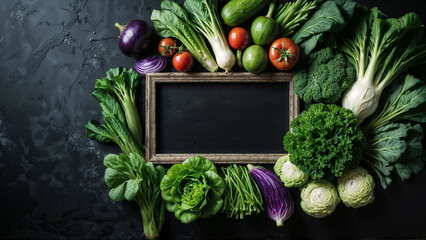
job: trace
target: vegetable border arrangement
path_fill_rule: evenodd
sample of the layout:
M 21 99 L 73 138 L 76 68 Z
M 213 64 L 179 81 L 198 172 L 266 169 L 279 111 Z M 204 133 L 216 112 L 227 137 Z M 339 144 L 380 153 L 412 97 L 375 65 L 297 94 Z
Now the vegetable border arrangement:
M 109 189 L 109 197 L 114 201 L 135 201 L 140 210 L 146 239 L 159 238 L 167 210 L 183 223 L 188 223 L 223 212 L 229 218 L 241 219 L 265 211 L 278 227 L 283 226 L 298 206 L 307 214 L 315 218 L 323 218 L 333 213 L 339 203 L 352 208 L 360 208 L 374 201 L 375 183 L 372 172 L 385 190 L 397 175 L 404 181 L 424 169 L 426 154 L 422 144 L 426 119 L 426 86 L 424 81 L 406 73 L 412 67 L 426 64 L 426 46 L 425 29 L 416 13 L 408 13 L 398 18 L 391 18 L 376 8 L 370 9 L 352 0 L 298 0 L 286 3 L 276 0 L 232 0 L 223 5 L 213 0 L 185 0 L 183 5 L 167 0 L 162 0 L 160 9 L 152 11 L 151 19 L 157 34 L 164 38 L 158 45 L 158 55 L 145 56 L 153 34 L 147 23 L 141 20 L 131 21 L 126 25 L 115 24 L 120 29 L 119 48 L 126 56 L 139 58 L 133 69 L 119 68 L 110 69 L 104 78 L 96 80 L 93 95 L 100 103 L 104 122 L 89 121 L 86 125 L 87 137 L 103 143 L 113 142 L 122 150 L 121 155 L 109 154 L 104 157 L 105 172 L 104 179 Z M 265 71 L 269 64 L 281 71 L 295 71 L 294 91 L 306 104 L 306 108 L 291 124 L 291 131 L 283 135 L 283 148 L 289 153 L 276 161 L 272 171 L 267 167 L 248 165 L 229 165 L 219 169 L 209 160 L 200 156 L 194 156 L 165 170 L 161 165 L 156 166 L 145 160 L 142 127 L 136 104 L 136 92 L 142 77 L 149 73 L 162 71 L 170 61 L 178 72 L 190 71 L 194 64 L 199 64 L 208 71 L 215 72 L 222 69 L 229 73 L 234 66 L 255 74 Z M 295 204 L 289 188 L 300 192 L 300 205 Z M 266 16 L 261 15 L 262 8 L 268 12 Z M 252 23 L 246 22 L 256 16 Z

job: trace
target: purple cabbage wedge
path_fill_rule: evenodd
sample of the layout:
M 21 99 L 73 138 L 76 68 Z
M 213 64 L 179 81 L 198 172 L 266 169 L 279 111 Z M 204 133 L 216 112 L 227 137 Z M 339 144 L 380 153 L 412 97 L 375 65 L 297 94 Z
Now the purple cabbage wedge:
M 275 221 L 278 227 L 283 226 L 285 220 L 289 218 L 293 212 L 294 208 L 294 203 L 290 193 L 278 177 L 271 171 L 259 166 L 248 164 L 247 166 L 251 174 L 262 192 L 264 199 L 266 203 L 266 207 L 268 214 L 269 218 Z
M 134 70 L 141 76 L 146 76 L 147 73 L 154 73 L 163 71 L 167 64 L 167 61 L 165 57 L 158 55 L 153 55 L 142 59 L 136 62 L 134 66 Z

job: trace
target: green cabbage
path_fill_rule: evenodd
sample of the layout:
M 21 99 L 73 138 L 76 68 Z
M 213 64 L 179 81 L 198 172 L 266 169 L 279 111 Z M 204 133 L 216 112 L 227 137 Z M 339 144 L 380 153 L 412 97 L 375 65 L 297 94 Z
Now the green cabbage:
M 374 200 L 374 190 L 375 184 L 372 176 L 364 168 L 358 167 L 358 168 L 351 170 L 346 171 L 337 181 L 337 189 L 340 197 L 342 201 L 346 206 L 356 208 L 362 207 L 370 203 Z
M 219 175 L 216 168 L 212 162 L 202 157 L 190 157 L 181 164 L 176 164 L 171 167 L 163 178 L 160 185 L 162 197 L 166 202 L 166 206 L 167 210 L 174 213 L 176 217 L 184 223 L 188 223 L 192 222 L 200 217 L 205 218 L 216 214 L 221 208 L 223 204 L 222 196 L 225 189 L 225 184 L 223 180 Z
M 335 209 L 337 205 L 340 201 L 336 188 L 329 182 L 325 180 L 321 179 L 322 180 L 311 180 L 302 188 L 301 193 L 301 206 L 303 211 L 309 215 L 318 218 L 322 218 L 326 216 L 331 214 Z
M 289 157 L 288 155 L 284 155 L 278 159 L 274 166 L 274 170 L 286 187 L 300 187 L 307 182 L 307 181 L 309 177 L 298 168 L 289 161 Z

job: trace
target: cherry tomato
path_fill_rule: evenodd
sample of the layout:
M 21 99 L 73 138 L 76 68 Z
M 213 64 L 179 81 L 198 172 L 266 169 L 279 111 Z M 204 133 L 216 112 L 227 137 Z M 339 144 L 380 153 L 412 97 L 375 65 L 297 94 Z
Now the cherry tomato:
M 189 52 L 185 51 L 181 51 L 181 52 L 175 54 L 173 58 L 173 65 L 175 69 L 181 72 L 185 72 L 190 70 L 192 68 L 193 64 L 193 58 L 191 54 Z
M 251 39 L 250 35 L 248 31 L 241 27 L 234 27 L 230 32 L 228 36 L 228 41 L 231 47 L 236 50 L 243 50 L 249 46 L 251 41 Z
M 161 40 L 158 45 L 158 51 L 162 56 L 169 57 L 173 56 L 177 51 L 178 50 L 176 42 L 173 39 L 169 38 L 165 38 Z
M 287 38 L 280 38 L 273 42 L 269 50 L 269 59 L 273 66 L 282 71 L 289 70 L 294 67 L 297 63 L 299 59 L 299 48 L 291 39 Z

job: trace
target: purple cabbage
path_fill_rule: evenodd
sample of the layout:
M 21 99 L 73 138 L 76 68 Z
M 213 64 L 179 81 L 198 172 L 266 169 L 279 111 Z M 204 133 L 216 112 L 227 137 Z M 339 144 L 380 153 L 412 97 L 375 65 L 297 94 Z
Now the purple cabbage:
M 247 166 L 251 174 L 262 192 L 264 199 L 266 203 L 266 209 L 268 213 L 268 217 L 272 220 L 276 222 L 278 228 L 283 226 L 285 220 L 289 218 L 293 212 L 294 208 L 294 204 L 293 199 L 290 193 L 278 177 L 271 171 L 262 167 L 249 164 Z
M 148 73 L 152 73 L 161 72 L 166 67 L 167 63 L 167 61 L 165 57 L 158 55 L 153 55 L 148 57 L 147 57 L 140 60 L 135 63 L 134 69 L 139 75 L 144 76 Z

